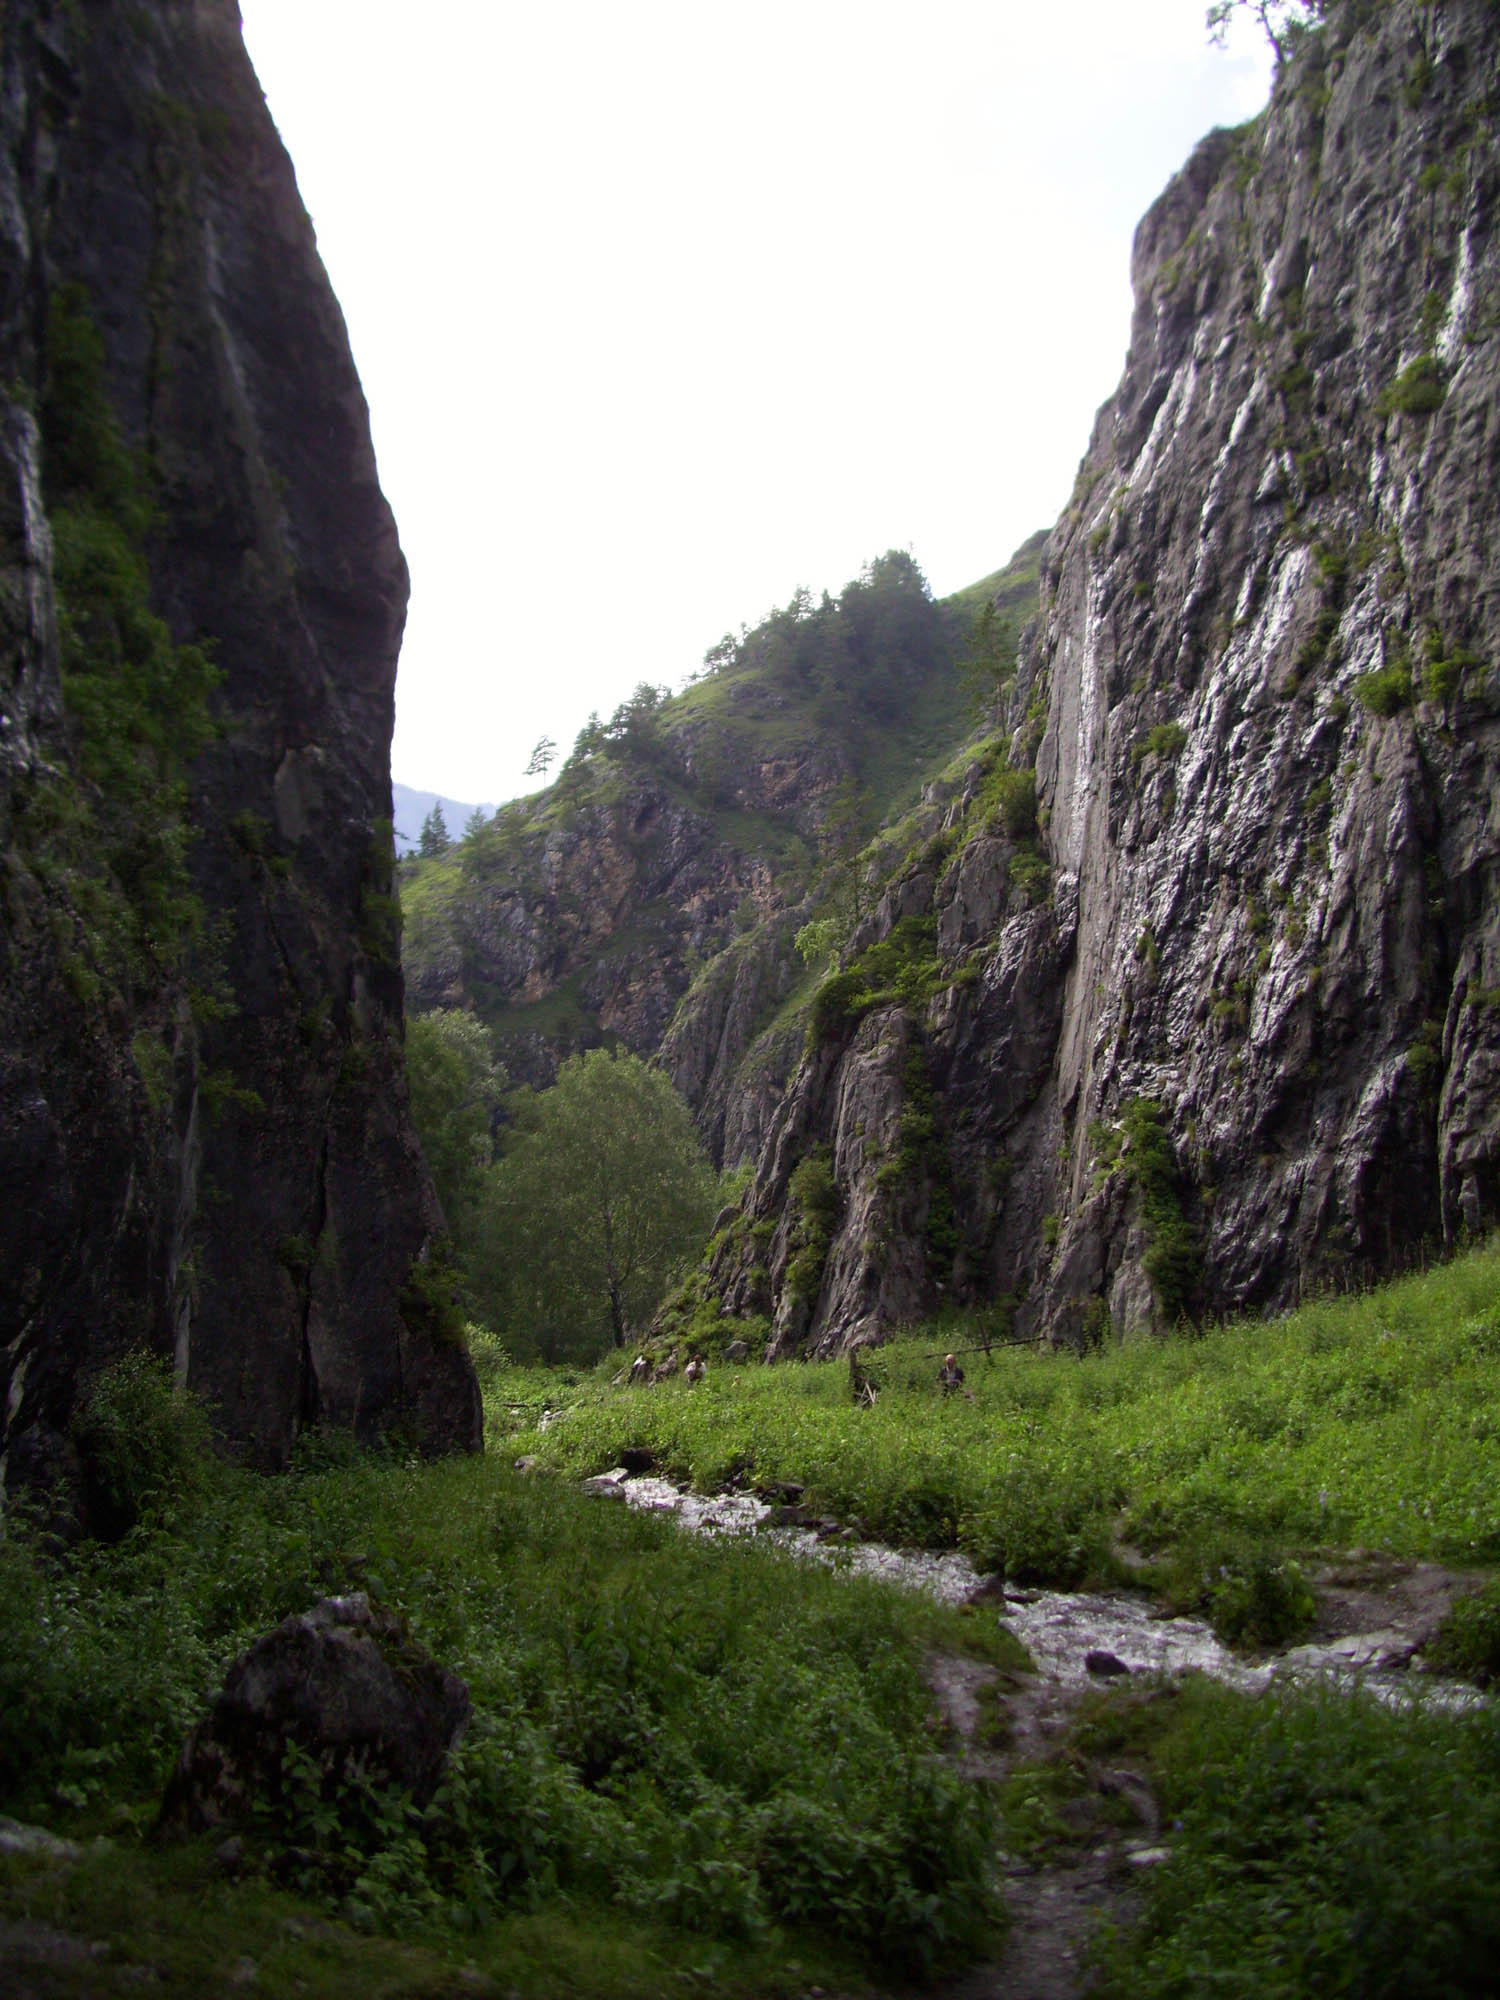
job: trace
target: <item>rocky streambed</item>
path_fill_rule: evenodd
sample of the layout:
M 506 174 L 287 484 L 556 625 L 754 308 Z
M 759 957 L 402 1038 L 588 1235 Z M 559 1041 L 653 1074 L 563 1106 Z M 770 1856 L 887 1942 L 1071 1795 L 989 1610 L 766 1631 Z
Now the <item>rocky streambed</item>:
M 999 1670 L 960 1653 L 934 1653 L 926 1675 L 958 1768 L 977 1781 L 1006 1781 L 1053 1760 L 1066 1741 L 1087 1687 L 1138 1681 L 1147 1699 L 1185 1673 L 1198 1672 L 1254 1695 L 1279 1683 L 1334 1680 L 1399 1705 L 1418 1699 L 1456 1709 L 1484 1699 L 1476 1689 L 1421 1672 L 1423 1649 L 1472 1579 L 1433 1564 L 1399 1562 L 1378 1552 L 1357 1551 L 1311 1571 L 1318 1621 L 1308 1642 L 1251 1659 L 1229 1650 L 1204 1619 L 1166 1615 L 1145 1592 L 1021 1589 L 980 1573 L 963 1553 L 898 1549 L 870 1542 L 832 1519 L 811 1519 L 800 1505 L 739 1491 L 704 1496 L 659 1475 L 622 1466 L 585 1482 L 586 1490 L 634 1507 L 673 1515 L 688 1533 L 769 1540 L 795 1557 L 927 1593 L 948 1604 L 991 1604 L 1031 1655 L 1035 1672 L 1005 1683 L 1006 1740 L 987 1738 L 983 1714 Z M 1171 1856 L 1172 1828 L 1164 1826 L 1147 1768 L 1128 1758 L 1088 1765 L 1069 1817 L 1070 1837 L 1039 1859 L 1000 1852 L 1011 1918 L 1002 1955 L 918 2000 L 1080 2000 L 1089 1991 L 1090 1944 L 1102 1923 L 1127 1928 L 1139 1916 L 1141 1881 Z
M 1073 1688 L 1128 1674 L 1164 1676 L 1195 1670 L 1248 1692 L 1262 1692 L 1276 1681 L 1332 1676 L 1353 1681 L 1392 1700 L 1420 1697 L 1458 1707 L 1483 1699 L 1474 1688 L 1421 1673 L 1421 1651 L 1470 1579 L 1437 1565 L 1404 1563 L 1365 1551 L 1311 1573 L 1319 1619 L 1310 1641 L 1250 1660 L 1227 1648 L 1202 1618 L 1164 1615 L 1145 1592 L 1022 1589 L 981 1574 L 963 1553 L 899 1549 L 867 1541 L 831 1520 L 808 1523 L 801 1509 L 740 1491 L 703 1496 L 670 1479 L 621 1466 L 585 1482 L 586 1490 L 641 1509 L 672 1514 L 687 1532 L 714 1535 L 754 1535 L 805 1559 L 926 1593 L 947 1604 L 990 1601 L 1030 1652 L 1040 1678 Z

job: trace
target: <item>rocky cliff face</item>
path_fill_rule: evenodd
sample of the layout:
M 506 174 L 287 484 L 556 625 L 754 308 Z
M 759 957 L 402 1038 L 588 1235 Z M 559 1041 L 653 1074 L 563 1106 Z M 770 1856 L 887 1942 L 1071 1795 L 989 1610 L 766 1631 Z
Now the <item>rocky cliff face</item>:
M 772 1122 L 743 1211 L 715 1240 L 706 1288 L 730 1313 L 769 1315 L 772 1351 L 839 1348 L 930 1312 L 946 1297 L 1013 1306 L 1017 1325 L 1061 1337 L 1291 1301 L 1307 1288 L 1365 1277 L 1500 1215 L 1500 563 L 1494 528 L 1500 477 L 1500 43 L 1493 4 L 1342 6 L 1283 68 L 1264 117 L 1206 140 L 1139 227 L 1132 341 L 1120 390 L 1100 414 L 1071 505 L 1045 550 L 1041 607 L 1000 732 L 941 810 L 929 849 L 905 860 L 813 1007 L 807 1049 Z M 1034 769 L 1037 835 L 1031 840 L 1023 786 Z
M 69 1411 L 100 1364 L 133 1343 L 175 1355 L 179 1376 L 206 1396 L 226 1437 L 258 1462 L 279 1463 L 301 1426 L 323 1421 L 371 1431 L 405 1421 L 432 1447 L 477 1443 L 477 1398 L 432 1252 L 440 1222 L 405 1110 L 387 746 L 407 578 L 376 479 L 365 407 L 305 212 L 245 54 L 233 0 L 6 1 L 0 32 L 0 848 L 4 862 L 0 997 L 0 1466 L 9 1485 L 64 1464 Z
M 792 939 L 826 893 L 831 863 L 856 851 L 883 806 L 912 793 L 922 768 L 949 755 L 969 727 L 971 702 L 957 664 L 972 617 L 967 603 L 935 604 L 910 558 L 897 552 L 878 560 L 836 600 L 800 597 L 757 629 L 716 649 L 701 680 L 677 698 L 643 687 L 609 722 L 589 729 L 549 790 L 507 808 L 441 858 L 403 866 L 404 958 L 411 1004 L 471 1008 L 494 1028 L 510 1075 L 543 1088 L 566 1055 L 610 1039 L 660 1060 L 692 1106 L 714 1159 L 731 1167 L 756 1157 L 801 1045 L 801 1023 L 785 1005 L 807 981 Z M 1009 604 L 1033 607 L 1040 536 L 991 581 Z

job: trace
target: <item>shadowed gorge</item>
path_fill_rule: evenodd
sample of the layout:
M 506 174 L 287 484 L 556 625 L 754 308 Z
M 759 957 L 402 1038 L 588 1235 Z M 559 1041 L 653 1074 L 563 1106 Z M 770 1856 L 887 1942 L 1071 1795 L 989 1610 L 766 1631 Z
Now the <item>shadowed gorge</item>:
M 388 752 L 408 581 L 341 315 L 243 44 L 237 0 L 0 0 L 0 1990 L 32 2000 L 254 1993 L 276 2000 L 811 2000 L 1490 1999 L 1500 1931 L 1500 639 L 1500 4 L 1495 0 L 1224 0 L 1210 10 L 1272 31 L 1277 76 L 1263 115 L 1202 140 L 1138 227 L 1131 345 L 1060 520 L 967 590 L 939 599 L 902 549 L 725 637 L 677 693 L 647 682 L 530 765 L 543 788 L 488 815 L 427 794 L 398 861 Z M 619 664 L 575 474 L 558 446 L 578 604 L 532 594 Z M 633 387 L 621 312 L 583 330 Z M 470 395 L 540 395 L 496 366 Z M 652 513 L 663 577 L 687 559 Z

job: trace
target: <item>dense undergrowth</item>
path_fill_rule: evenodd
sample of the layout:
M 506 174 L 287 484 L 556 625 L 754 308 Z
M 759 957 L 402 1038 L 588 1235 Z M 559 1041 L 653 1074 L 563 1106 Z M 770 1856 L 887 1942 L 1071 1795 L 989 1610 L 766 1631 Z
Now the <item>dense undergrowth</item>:
M 355 1952 L 356 1933 L 390 1935 L 471 1960 L 526 1993 L 562 1990 L 528 1966 L 517 1937 L 554 1934 L 559 1965 L 586 1961 L 597 1931 L 604 1969 L 574 1992 L 659 1992 L 664 1965 L 706 1968 L 727 1992 L 731 1953 L 756 1992 L 773 1993 L 874 1960 L 916 1968 L 975 1945 L 994 1924 L 988 1803 L 932 1756 L 920 1653 L 938 1641 L 1003 1659 L 1015 1653 L 994 1615 L 964 1618 L 902 1595 L 791 1568 L 768 1551 L 691 1543 L 662 1521 L 592 1503 L 553 1481 L 521 1481 L 492 1460 L 429 1466 L 381 1456 L 270 1479 L 223 1473 L 181 1507 L 148 1485 L 144 1516 L 121 1541 L 55 1552 L 13 1530 L 0 1545 L 0 1809 L 68 1833 L 104 1830 L 117 1842 L 108 1879 L 85 1868 L 55 1894 L 79 1922 L 123 1869 L 160 1922 L 120 1948 L 142 1963 L 176 1965 L 175 1910 L 195 1883 L 206 1899 L 198 1950 L 233 1905 L 251 1932 L 289 1891 L 350 1928 L 339 1951 Z M 230 1885 L 201 1850 L 157 1851 L 149 1837 L 165 1773 L 233 1656 L 255 1635 L 330 1591 L 363 1588 L 400 1608 L 419 1641 L 466 1678 L 476 1711 L 444 1786 L 429 1809 L 298 1784 L 251 1829 L 249 1877 Z M 0 1909 L 48 1895 L 19 1862 L 0 1885 Z
M 1142 1925 L 1101 1942 L 1099 2000 L 1194 2000 L 1208 1992 L 1238 2000 L 1318 2000 L 1341 1994 L 1365 2000 L 1426 2000 L 1491 1994 L 1500 1953 L 1500 1713 L 1492 1704 L 1462 1717 L 1421 1708 L 1394 1710 L 1376 1700 L 1327 1686 L 1253 1701 L 1201 1682 L 1162 1702 L 1145 1723 L 1163 1813 L 1172 1830 L 1170 1861 L 1152 1873 Z M 1074 1733 L 1073 1751 L 1112 1752 L 1142 1721 L 1107 1702 Z
M 0 1913 L 96 1941 L 82 1984 L 60 1971 L 45 1992 L 119 1991 L 146 1972 L 164 1994 L 221 1990 L 247 1959 L 268 1994 L 505 1992 L 527 1995 L 796 1994 L 815 1983 L 864 1992 L 981 1948 L 996 1932 L 995 1849 L 1044 1865 L 1110 1835 L 1097 1773 L 1123 1761 L 1151 1774 L 1171 1856 L 1144 1881 L 1141 1923 L 1098 1940 L 1095 1969 L 1109 2000 L 1199 1995 L 1485 1995 L 1500 1931 L 1500 1723 L 1491 1702 L 1459 1715 L 1321 1688 L 1251 1698 L 1201 1682 L 1129 1683 L 1088 1700 L 1052 1756 L 986 1793 L 944 1758 L 920 1664 L 932 1646 L 1020 1664 L 994 1609 L 944 1610 L 908 1593 L 797 1564 L 765 1545 L 708 1543 L 505 1462 L 522 1449 L 567 1473 L 598 1469 L 632 1446 L 700 1482 L 797 1480 L 813 1504 L 902 1542 L 960 1543 L 1019 1578 L 1118 1576 L 1128 1541 L 1155 1559 L 1142 1580 L 1251 1643 L 1285 1637 L 1304 1614 L 1309 1553 L 1354 1545 L 1481 1566 L 1500 1557 L 1500 1432 L 1492 1391 L 1500 1321 L 1500 1250 L 1493 1245 L 1440 1270 L 1267 1324 L 1073 1355 L 965 1354 L 971 1400 L 937 1393 L 935 1350 L 913 1339 L 865 1358 L 879 1385 L 874 1409 L 855 1405 L 843 1367 L 712 1368 L 706 1383 L 638 1389 L 486 1361 L 492 1451 L 484 1461 L 434 1466 L 312 1442 L 294 1474 L 270 1480 L 212 1468 L 140 1370 L 118 1379 L 81 1428 L 123 1539 L 62 1549 L 10 1523 L 0 1547 L 0 1809 L 74 1836 L 108 1835 L 75 1861 L 0 1858 Z M 423 1644 L 467 1679 L 477 1711 L 445 1785 L 424 1813 L 393 1797 L 351 1799 L 296 1785 L 251 1828 L 245 1869 L 226 1876 L 205 1842 L 162 1847 L 151 1835 L 164 1774 L 237 1650 L 284 1615 L 352 1587 L 395 1604 Z M 1495 1584 L 1463 1602 L 1428 1662 L 1483 1678 L 1500 1664 Z M 569 1411 L 542 1431 L 529 1427 L 543 1402 Z M 992 1741 L 1008 1741 L 1002 1676 Z

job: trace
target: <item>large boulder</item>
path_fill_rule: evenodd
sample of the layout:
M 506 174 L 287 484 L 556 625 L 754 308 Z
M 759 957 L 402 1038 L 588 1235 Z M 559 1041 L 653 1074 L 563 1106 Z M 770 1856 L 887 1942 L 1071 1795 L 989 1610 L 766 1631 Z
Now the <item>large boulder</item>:
M 421 1806 L 430 1800 L 471 1711 L 467 1686 L 418 1647 L 400 1617 L 360 1594 L 323 1600 L 258 1640 L 233 1663 L 209 1714 L 190 1734 L 163 1801 L 163 1827 L 195 1832 L 244 1821 L 258 1804 L 276 1804 L 284 1790 L 289 1747 L 317 1760 L 328 1784 L 356 1783 L 363 1787 L 400 1786 Z

